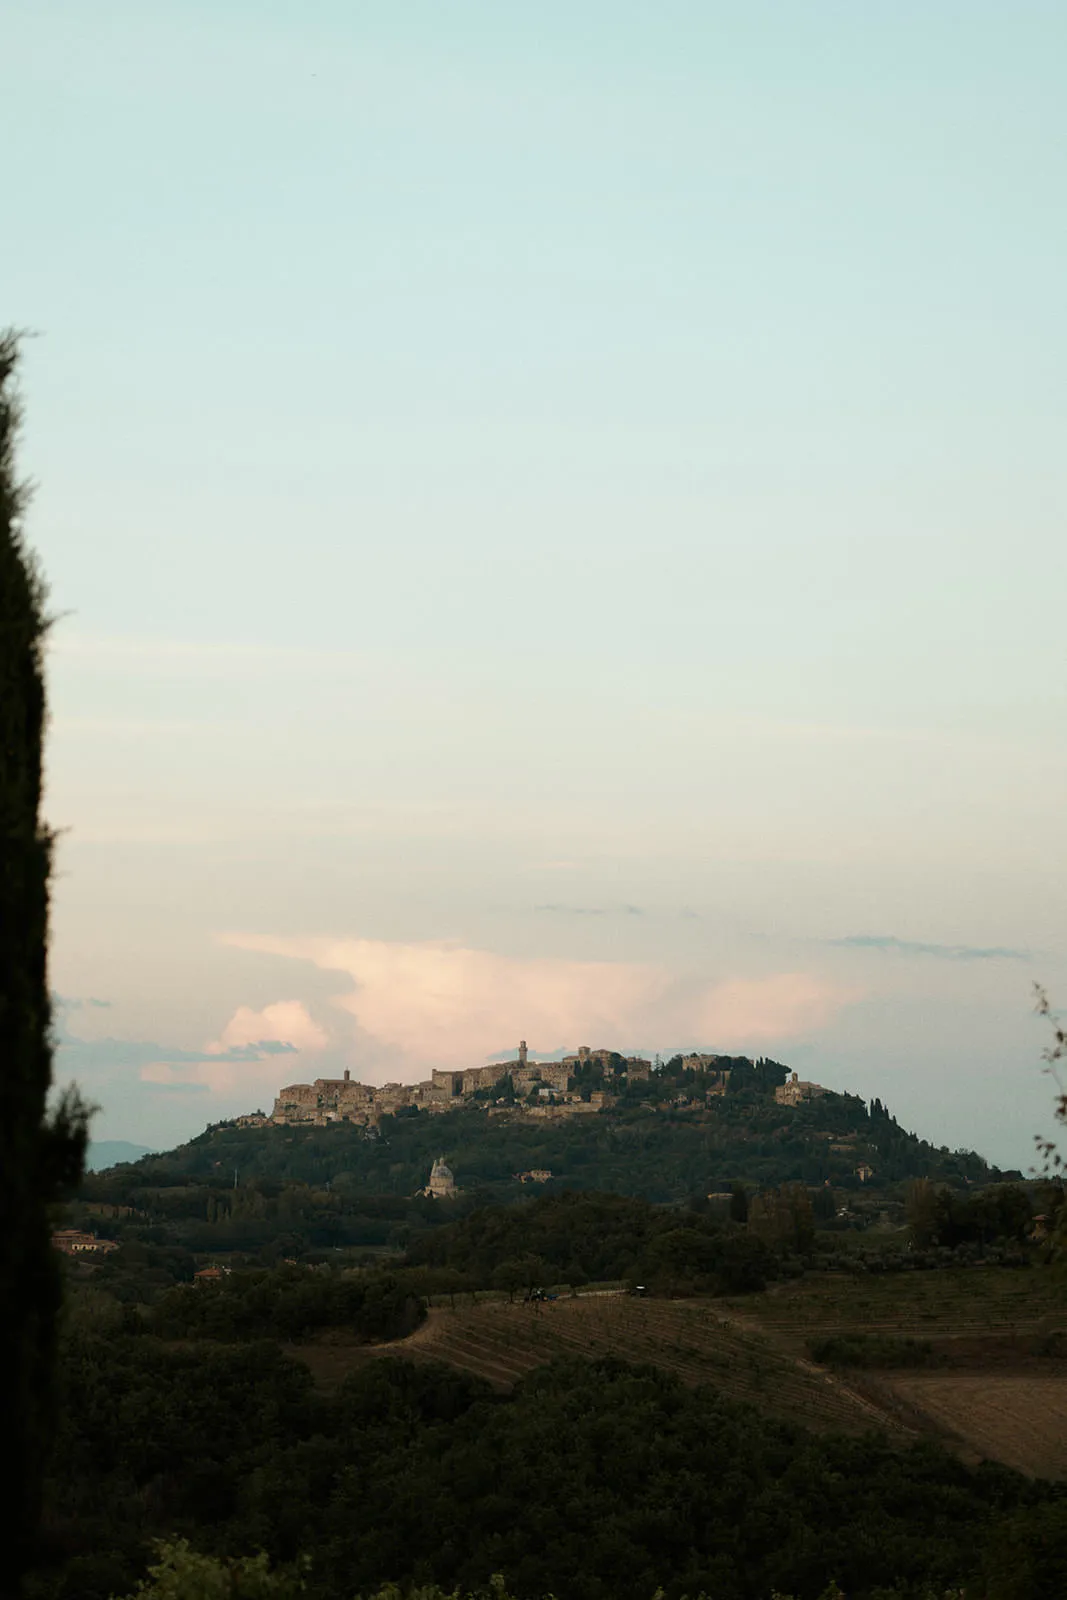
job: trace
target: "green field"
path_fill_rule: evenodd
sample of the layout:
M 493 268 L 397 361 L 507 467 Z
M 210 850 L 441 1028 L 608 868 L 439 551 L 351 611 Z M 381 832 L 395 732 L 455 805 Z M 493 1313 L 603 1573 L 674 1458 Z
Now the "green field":
M 1006 1269 L 1000 1266 L 858 1276 L 815 1272 L 788 1284 L 773 1286 L 767 1293 L 720 1302 L 738 1315 L 752 1318 L 778 1339 L 804 1342 L 814 1333 L 851 1332 L 882 1333 L 928 1338 L 939 1336 L 1040 1334 L 1067 1323 L 1067 1268 Z

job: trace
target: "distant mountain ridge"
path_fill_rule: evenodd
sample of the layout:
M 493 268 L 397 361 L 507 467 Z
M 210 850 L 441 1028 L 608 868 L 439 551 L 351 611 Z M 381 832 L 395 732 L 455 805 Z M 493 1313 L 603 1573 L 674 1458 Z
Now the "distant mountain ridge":
M 147 1155 L 154 1154 L 153 1148 L 122 1140 L 90 1141 L 86 1157 L 86 1168 L 90 1171 L 100 1171 L 119 1164 L 134 1162 Z

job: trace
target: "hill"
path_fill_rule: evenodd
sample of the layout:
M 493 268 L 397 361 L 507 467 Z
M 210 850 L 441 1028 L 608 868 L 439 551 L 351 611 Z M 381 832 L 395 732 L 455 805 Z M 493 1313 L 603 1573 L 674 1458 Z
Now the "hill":
M 535 1304 L 482 1298 L 435 1305 L 422 1325 L 405 1340 L 376 1347 L 337 1333 L 290 1347 L 326 1390 L 381 1356 L 403 1355 L 418 1361 L 443 1361 L 506 1392 L 533 1370 L 560 1356 L 611 1357 L 651 1364 L 691 1387 L 706 1385 L 771 1417 L 823 1430 L 861 1435 L 876 1426 L 898 1441 L 934 1438 L 971 1462 L 994 1459 L 1030 1475 L 1062 1479 L 1067 1473 L 1067 1349 L 1064 1331 L 1067 1279 L 1062 1268 L 1026 1271 L 991 1266 L 861 1280 L 820 1272 L 742 1298 L 643 1299 L 605 1288 Z
M 515 1189 L 520 1174 L 539 1173 L 555 1186 L 606 1191 L 667 1203 L 726 1190 L 736 1181 L 760 1188 L 791 1181 L 858 1191 L 873 1181 L 880 1188 L 919 1176 L 954 1185 L 992 1183 L 1004 1176 L 977 1154 L 936 1147 L 901 1127 L 881 1103 L 830 1092 L 796 1105 L 778 1104 L 772 1089 L 746 1088 L 707 1101 L 685 1094 L 685 1082 L 654 1085 L 658 1098 L 618 1104 L 595 1114 L 554 1120 L 530 1118 L 520 1109 L 469 1107 L 438 1113 L 408 1107 L 369 1126 L 340 1121 L 321 1126 L 219 1124 L 170 1153 L 142 1158 L 122 1176 L 129 1188 L 184 1183 L 267 1182 L 341 1186 L 348 1193 L 411 1197 L 426 1184 L 433 1159 L 444 1154 L 462 1191 Z
M 149 1147 L 121 1140 L 109 1140 L 99 1141 L 93 1140 L 89 1143 L 85 1164 L 88 1171 L 105 1170 L 118 1164 L 135 1162 L 142 1157 L 153 1153 Z

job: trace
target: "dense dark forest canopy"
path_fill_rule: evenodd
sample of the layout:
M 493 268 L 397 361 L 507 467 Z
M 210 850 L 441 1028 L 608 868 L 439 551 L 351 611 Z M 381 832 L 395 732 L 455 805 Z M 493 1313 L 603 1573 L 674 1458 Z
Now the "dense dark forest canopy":
M 453 1269 L 462 1281 L 490 1285 L 510 1290 L 558 1282 L 573 1284 L 628 1278 L 651 1285 L 684 1283 L 690 1289 L 731 1292 L 760 1288 L 778 1272 L 773 1249 L 763 1240 L 690 1212 L 650 1206 L 646 1201 L 617 1196 L 574 1192 L 540 1197 L 519 1205 L 485 1207 L 464 1219 L 424 1234 L 413 1244 L 407 1258 L 408 1264 Z
M 366 1343 L 401 1339 L 411 1333 L 425 1317 L 425 1307 L 413 1284 L 386 1273 L 369 1274 L 313 1273 L 284 1267 L 274 1272 L 260 1271 L 230 1272 L 225 1280 L 213 1285 L 200 1285 L 194 1294 L 177 1285 L 159 1299 L 146 1321 L 147 1328 L 163 1337 L 174 1339 L 192 1338 L 225 1342 L 262 1339 L 300 1340 L 325 1327 L 342 1327 Z
M 663 1372 L 618 1361 L 567 1361 L 539 1370 L 506 1399 L 452 1369 L 385 1358 L 354 1374 L 330 1397 L 316 1393 L 306 1370 L 271 1346 L 173 1347 L 144 1334 L 82 1332 L 67 1340 L 63 1366 L 64 1423 L 49 1485 L 48 1543 L 31 1593 L 35 1600 L 99 1600 L 128 1591 L 144 1568 L 152 1535 L 187 1536 L 209 1553 L 263 1550 L 277 1563 L 308 1557 L 307 1600 L 343 1600 L 389 1579 L 475 1588 L 499 1571 L 520 1600 L 553 1593 L 561 1600 L 649 1600 L 661 1586 L 668 1599 L 703 1591 L 719 1600 L 766 1600 L 774 1590 L 811 1600 L 835 1577 L 852 1600 L 935 1594 L 1001 1562 L 1022 1517 L 1042 1535 L 1029 1563 L 1062 1577 L 1067 1551 L 1066 1493 L 989 1464 L 973 1471 L 931 1444 L 901 1450 L 880 1439 L 813 1435 L 704 1390 L 691 1391 Z M 1035 1587 L 1025 1592 L 1050 1597 L 1063 1589 Z

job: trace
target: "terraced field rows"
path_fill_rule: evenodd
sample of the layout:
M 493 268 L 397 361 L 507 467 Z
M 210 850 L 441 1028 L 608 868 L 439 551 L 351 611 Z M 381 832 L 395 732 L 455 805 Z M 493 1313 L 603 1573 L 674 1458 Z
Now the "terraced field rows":
M 491 1302 L 450 1310 L 434 1308 L 427 1323 L 408 1340 L 385 1346 L 353 1350 L 346 1365 L 343 1350 L 307 1347 L 299 1352 L 323 1382 L 337 1381 L 348 1369 L 376 1356 L 391 1354 L 442 1361 L 508 1388 L 526 1373 L 560 1355 L 615 1356 L 635 1362 L 647 1362 L 672 1373 L 688 1384 L 709 1384 L 731 1397 L 752 1401 L 770 1413 L 813 1426 L 860 1432 L 875 1426 L 895 1426 L 880 1410 L 830 1375 L 779 1350 L 762 1337 L 724 1321 L 707 1302 L 642 1301 L 622 1296 L 567 1299 L 537 1307 Z

